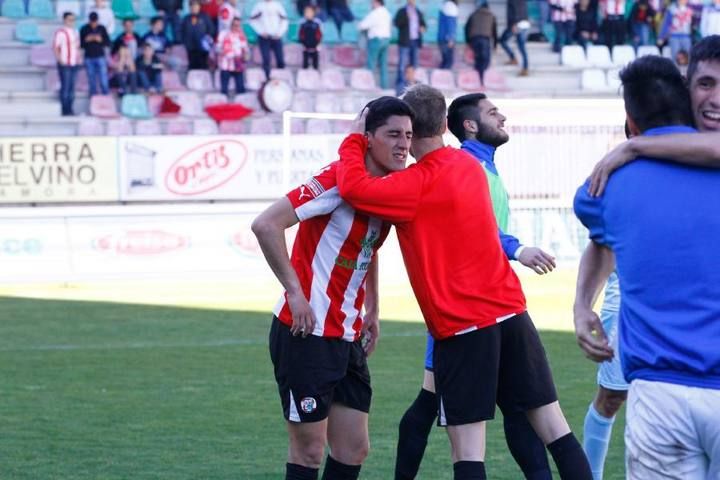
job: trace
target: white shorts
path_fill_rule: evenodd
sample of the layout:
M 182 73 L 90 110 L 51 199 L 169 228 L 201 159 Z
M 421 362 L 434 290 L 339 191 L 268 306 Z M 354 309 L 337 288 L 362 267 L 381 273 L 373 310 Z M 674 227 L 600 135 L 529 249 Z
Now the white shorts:
M 623 391 L 627 391 L 629 386 L 625 379 L 622 368 L 619 352 L 619 339 L 618 330 L 620 299 L 619 283 L 617 275 L 614 271 L 608 279 L 607 285 L 605 289 L 604 299 L 600 315 L 603 328 L 611 346 L 614 350 L 615 354 L 612 360 L 603 362 L 599 364 L 597 376 L 597 384 L 609 390 Z
M 659 382 L 636 380 L 631 383 L 627 404 L 625 437 L 626 453 L 626 475 L 628 480 L 716 480 L 720 479 L 720 390 L 698 388 Z

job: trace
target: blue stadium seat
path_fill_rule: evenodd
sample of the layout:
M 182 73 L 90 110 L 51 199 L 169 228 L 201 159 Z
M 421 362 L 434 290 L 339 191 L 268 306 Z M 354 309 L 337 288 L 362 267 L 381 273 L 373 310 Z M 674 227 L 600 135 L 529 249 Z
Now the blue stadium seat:
M 127 94 L 122 97 L 121 106 L 121 111 L 124 116 L 136 119 L 144 119 L 151 118 L 152 114 L 149 110 L 145 96 L 137 94 Z
M 4 0 L 2 4 L 2 8 L 0 10 L 0 15 L 4 17 L 19 19 L 27 17 L 25 6 L 23 0 Z
M 31 19 L 27 19 L 25 20 L 21 20 L 17 22 L 15 30 L 15 38 L 19 41 L 29 44 L 42 44 L 44 41 L 40 34 L 38 25 L 36 21 Z
M 56 17 L 52 4 L 50 0 L 30 0 L 29 4 L 28 9 L 29 16 L 37 18 L 48 19 L 55 19 Z
M 148 19 L 158 15 L 158 13 L 153 4 L 151 0 L 140 0 L 138 7 L 138 13 L 142 18 L 146 18 Z
M 132 0 L 112 0 L 111 7 L 116 17 L 120 19 L 135 19 L 139 17 L 134 10 Z

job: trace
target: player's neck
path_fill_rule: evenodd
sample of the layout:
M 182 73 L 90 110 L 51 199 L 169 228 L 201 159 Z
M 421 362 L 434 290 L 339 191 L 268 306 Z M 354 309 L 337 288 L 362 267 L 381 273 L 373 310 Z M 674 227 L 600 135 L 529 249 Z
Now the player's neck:
M 428 154 L 445 146 L 443 139 L 440 135 L 435 137 L 419 138 L 413 138 L 412 143 L 412 153 L 416 160 L 419 161 Z

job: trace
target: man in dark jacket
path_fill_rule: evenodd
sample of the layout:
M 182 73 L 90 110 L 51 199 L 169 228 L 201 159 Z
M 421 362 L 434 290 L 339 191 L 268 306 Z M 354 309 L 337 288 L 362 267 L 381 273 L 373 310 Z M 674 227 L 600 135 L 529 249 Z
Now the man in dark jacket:
M 514 35 L 522 58 L 522 68 L 519 74 L 521 76 L 526 76 L 529 74 L 528 67 L 528 58 L 525 46 L 530 25 L 528 19 L 527 0 L 507 0 L 507 23 L 505 31 L 501 34 L 500 44 L 509 56 L 508 64 L 513 65 L 517 65 L 518 63 L 513 52 L 508 43 L 511 37 Z
M 422 46 L 422 36 L 426 28 L 426 24 L 422 13 L 416 6 L 416 0 L 407 0 L 407 4 L 396 13 L 394 20 L 394 25 L 399 29 L 398 41 L 399 53 L 398 68 L 396 84 L 399 86 L 403 83 L 404 72 L 407 64 L 417 67 L 417 57 L 418 51 Z
M 483 2 L 469 17 L 465 27 L 465 35 L 467 44 L 472 48 L 474 55 L 474 66 L 477 71 L 484 86 L 484 72 L 488 68 L 491 57 L 491 41 L 494 47 L 497 42 L 497 29 L 496 18 L 489 8 L 487 2 Z
M 209 52 L 212 48 L 212 40 L 215 34 L 213 22 L 209 17 L 200 11 L 200 2 L 197 0 L 193 0 L 190 5 L 190 12 L 183 20 L 181 27 L 181 37 L 188 54 L 188 69 L 208 69 L 208 56 Z
M 304 46 L 303 55 L 303 68 L 308 69 L 311 63 L 313 68 L 319 70 L 319 54 L 318 47 L 322 38 L 322 32 L 320 23 L 315 18 L 315 8 L 309 5 L 305 8 L 304 15 L 305 20 L 300 27 L 299 32 L 299 42 Z
M 122 46 L 126 46 L 129 50 L 131 57 L 134 58 L 140 53 L 141 40 L 139 36 L 134 30 L 134 21 L 131 19 L 125 19 L 123 22 L 123 31 L 114 41 L 112 45 L 111 52 L 112 55 L 116 55 Z
M 158 12 L 158 15 L 162 17 L 164 21 L 165 34 L 173 45 L 181 43 L 180 23 L 181 23 L 179 12 L 182 7 L 182 0 L 153 0 L 153 4 Z
M 83 26 L 80 31 L 80 42 L 81 47 L 84 52 L 85 66 L 88 79 L 90 96 L 97 94 L 97 84 L 100 83 L 100 90 L 103 95 L 107 95 L 109 92 L 108 68 L 105 49 L 110 46 L 110 40 L 107 32 L 104 26 L 99 23 L 99 18 L 96 12 L 89 13 L 89 23 Z

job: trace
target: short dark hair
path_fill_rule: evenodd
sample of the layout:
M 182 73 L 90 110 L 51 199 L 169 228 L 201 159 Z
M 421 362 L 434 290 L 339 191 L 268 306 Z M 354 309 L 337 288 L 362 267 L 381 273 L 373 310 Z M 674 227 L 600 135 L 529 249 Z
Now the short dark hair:
M 690 58 L 687 70 L 687 77 L 689 83 L 696 72 L 699 63 L 705 61 L 716 61 L 720 62 L 720 35 L 710 35 L 701 40 L 692 47 L 690 54 Z
M 150 21 L 151 25 L 153 25 L 160 21 L 164 21 L 164 18 L 160 16 L 153 16 Z
M 445 98 L 442 92 L 430 86 L 422 84 L 417 84 L 408 88 L 402 99 L 412 108 L 415 113 L 415 119 L 413 122 L 413 134 L 414 138 L 426 138 L 440 136 L 444 133 L 446 122 L 446 118 L 447 110 Z
M 473 93 L 458 97 L 451 103 L 448 109 L 448 129 L 461 143 L 466 139 L 465 130 L 463 124 L 465 120 L 478 120 L 478 103 L 488 97 L 482 93 Z
M 90 22 L 98 21 L 99 17 L 97 13 L 97 12 L 92 11 L 89 15 L 88 18 Z
M 368 103 L 365 107 L 368 111 L 365 122 L 365 131 L 373 133 L 380 127 L 386 124 L 390 116 L 405 116 L 409 117 L 411 121 L 414 121 L 415 115 L 411 107 L 405 102 L 398 98 L 389 96 L 382 96 Z
M 73 12 L 67 11 L 63 13 L 63 20 L 67 19 L 68 17 L 75 16 L 75 14 Z
M 692 125 L 692 116 L 689 91 L 682 75 L 673 62 L 669 59 L 658 56 L 643 56 L 632 62 L 620 72 L 619 76 L 622 83 L 625 106 L 626 111 L 641 132 L 658 127 L 676 125 Z

